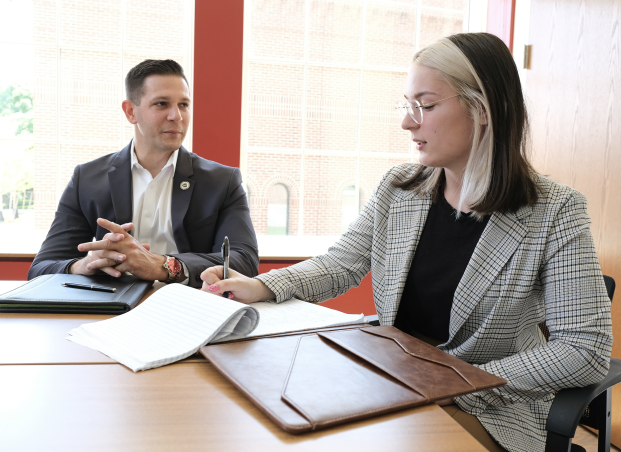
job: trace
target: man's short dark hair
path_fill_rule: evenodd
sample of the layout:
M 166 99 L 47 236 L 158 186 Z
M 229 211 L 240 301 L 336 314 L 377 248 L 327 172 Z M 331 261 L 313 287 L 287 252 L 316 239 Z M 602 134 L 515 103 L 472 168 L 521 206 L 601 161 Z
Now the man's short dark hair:
M 138 64 L 129 71 L 125 79 L 126 98 L 135 104 L 140 105 L 141 98 L 144 93 L 144 82 L 147 77 L 153 75 L 170 75 L 182 77 L 189 87 L 189 84 L 182 68 L 176 61 L 168 59 L 166 60 L 157 60 L 147 59 Z

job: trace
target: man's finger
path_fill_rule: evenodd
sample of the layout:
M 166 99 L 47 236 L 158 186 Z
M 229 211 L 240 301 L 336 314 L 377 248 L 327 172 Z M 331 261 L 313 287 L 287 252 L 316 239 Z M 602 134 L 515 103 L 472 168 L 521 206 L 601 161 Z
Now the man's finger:
M 127 263 L 121 263 L 115 266 L 114 265 L 114 269 L 121 273 L 121 274 L 127 272 L 125 271 L 130 271 L 129 266 Z
M 116 265 L 114 260 L 107 258 L 99 259 L 94 261 L 87 264 L 86 268 L 90 271 L 100 270 L 112 276 L 118 277 L 122 272 L 112 266 Z
M 107 233 L 103 238 L 102 240 L 109 240 L 113 242 L 119 242 L 125 239 L 125 238 L 126 237 L 121 234 L 111 233 Z
M 134 227 L 133 223 L 126 223 L 120 226 L 126 231 L 129 232 Z
M 150 249 L 151 249 L 149 244 L 145 243 L 141 244 L 143 247 L 144 248 L 148 251 L 150 251 Z
M 103 267 L 99 269 L 99 270 L 111 276 L 115 277 L 119 277 L 123 274 L 120 272 L 112 267 Z
M 125 237 L 129 235 L 127 231 L 120 225 L 103 218 L 98 218 L 97 220 L 97 224 L 113 233 L 123 234 Z
M 101 250 L 111 250 L 116 243 L 108 239 L 94 242 L 89 242 L 78 245 L 78 250 L 82 252 L 94 251 Z
M 123 260 L 116 260 L 111 257 L 101 257 L 90 262 L 85 266 L 89 270 L 96 270 L 105 267 L 113 267 L 121 264 Z

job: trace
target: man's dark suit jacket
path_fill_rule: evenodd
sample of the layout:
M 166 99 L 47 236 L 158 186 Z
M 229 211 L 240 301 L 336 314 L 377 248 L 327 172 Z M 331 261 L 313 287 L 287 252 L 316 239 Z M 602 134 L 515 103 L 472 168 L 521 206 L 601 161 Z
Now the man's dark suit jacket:
M 258 247 L 239 170 L 206 160 L 180 147 L 173 182 L 171 209 L 174 237 L 179 253 L 175 256 L 186 265 L 189 272 L 188 286 L 201 287 L 200 273 L 209 267 L 222 264 L 221 247 L 224 237 L 228 235 L 230 242 L 230 267 L 248 276 L 256 276 L 258 272 Z M 73 175 L 60 200 L 52 226 L 29 271 L 28 280 L 43 274 L 63 273 L 66 267 L 72 260 L 87 255 L 77 250 L 78 244 L 102 239 L 108 231 L 97 225 L 96 220 L 101 217 L 119 224 L 132 222 L 132 198 L 131 143 L 121 151 L 75 167 Z M 188 189 L 182 191 L 180 184 L 186 181 L 190 184 Z

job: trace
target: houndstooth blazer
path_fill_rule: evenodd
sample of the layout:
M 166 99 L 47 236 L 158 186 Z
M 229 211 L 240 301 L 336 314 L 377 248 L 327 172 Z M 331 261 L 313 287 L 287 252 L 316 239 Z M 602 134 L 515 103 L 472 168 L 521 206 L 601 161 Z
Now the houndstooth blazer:
M 509 381 L 508 386 L 455 398 L 456 403 L 465 411 L 475 415 L 498 442 L 509 451 L 543 451 L 546 436 L 545 423 L 555 392 L 563 388 L 584 386 L 601 380 L 607 374 L 612 343 L 610 306 L 590 231 L 585 198 L 579 192 L 536 174 L 536 181 L 540 189 L 538 203 L 508 214 L 494 213 L 487 224 L 455 293 L 451 313 L 448 341 L 438 348 Z M 326 254 L 284 269 L 258 276 L 276 294 L 278 302 L 293 297 L 315 302 L 333 298 L 358 285 L 368 272 L 372 272 L 374 298 L 381 325 L 393 325 L 411 263 L 431 205 L 431 197 L 418 197 L 411 191 L 395 188 L 391 182 L 405 179 L 415 171 L 416 165 L 404 164 L 394 168 L 386 174 L 359 216 Z M 545 320 L 550 333 L 549 343 L 545 340 L 537 325 Z

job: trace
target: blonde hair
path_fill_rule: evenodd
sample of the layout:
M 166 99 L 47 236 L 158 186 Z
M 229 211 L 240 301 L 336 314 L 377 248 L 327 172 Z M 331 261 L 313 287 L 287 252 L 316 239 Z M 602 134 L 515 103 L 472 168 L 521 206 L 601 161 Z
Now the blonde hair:
M 525 158 L 525 137 L 528 127 L 527 117 L 517 70 L 512 57 L 506 46 L 498 37 L 485 33 L 465 33 L 443 38 L 416 53 L 413 62 L 439 71 L 443 80 L 455 90 L 464 109 L 474 122 L 472 144 L 462 181 L 457 216 L 463 205 L 471 207 L 476 218 L 495 211 L 513 211 L 525 204 L 532 204 L 536 199 L 536 188 L 531 177 L 532 168 Z M 395 185 L 405 188 L 413 189 L 421 195 L 431 193 L 435 199 L 444 174 L 444 169 L 421 166 L 412 178 Z M 512 193 L 516 189 L 521 193 Z

